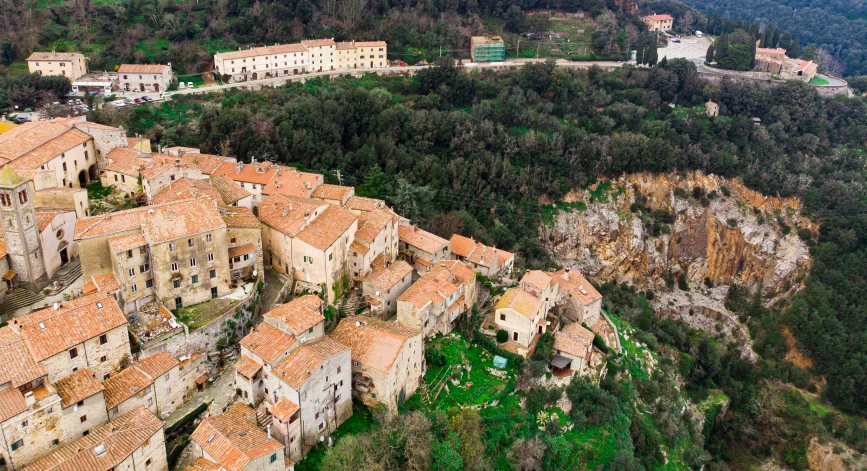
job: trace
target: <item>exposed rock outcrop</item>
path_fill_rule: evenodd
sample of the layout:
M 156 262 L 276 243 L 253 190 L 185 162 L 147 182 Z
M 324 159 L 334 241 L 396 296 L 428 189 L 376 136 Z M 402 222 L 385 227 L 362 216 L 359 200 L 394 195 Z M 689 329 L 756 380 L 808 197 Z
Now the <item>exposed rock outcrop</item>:
M 799 228 L 807 228 L 815 235 L 819 228 L 801 214 L 801 204 L 797 199 L 765 196 L 747 188 L 740 182 L 698 172 L 691 172 L 685 175 L 665 174 L 633 174 L 602 184 L 611 188 L 602 191 L 597 187 L 571 192 L 564 201 L 586 203 L 586 210 L 561 211 L 554 215 L 553 224 L 543 227 L 543 239 L 564 265 L 573 266 L 601 281 L 612 280 L 627 281 L 641 288 L 659 288 L 666 277 L 686 275 L 691 284 L 699 284 L 707 278 L 716 285 L 739 284 L 753 288 L 763 281 L 765 294 L 777 295 L 797 289 L 812 263 L 807 244 L 796 235 Z

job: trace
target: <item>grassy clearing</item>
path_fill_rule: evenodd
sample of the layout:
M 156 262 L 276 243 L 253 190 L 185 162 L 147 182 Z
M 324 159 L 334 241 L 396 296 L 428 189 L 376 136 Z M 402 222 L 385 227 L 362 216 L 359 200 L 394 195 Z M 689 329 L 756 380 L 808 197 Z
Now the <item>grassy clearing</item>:
M 369 408 L 365 406 L 359 401 L 353 400 L 353 415 L 342 424 L 331 436 L 335 442 L 345 436 L 368 433 L 376 423 Z M 319 470 L 323 459 L 328 449 L 325 445 L 319 444 L 310 451 L 303 459 L 295 464 L 296 471 L 304 471 Z
M 584 202 L 578 201 L 580 202 L 558 202 L 552 205 L 541 205 L 541 217 L 544 224 L 548 226 L 552 225 L 557 214 L 561 212 L 570 212 L 574 211 L 583 212 L 588 208 Z
M 192 330 L 202 327 L 209 322 L 240 303 L 240 301 L 232 300 L 223 298 L 219 298 L 187 307 L 183 307 L 176 312 L 176 316 L 180 322 L 185 324 Z
M 591 198 L 591 203 L 595 202 L 606 203 L 608 200 L 608 194 L 612 186 L 611 182 L 606 180 L 598 183 L 596 188 L 590 189 L 589 191 Z
M 813 85 L 829 85 L 830 83 L 829 81 L 817 76 L 816 76 L 808 82 L 808 84 Z

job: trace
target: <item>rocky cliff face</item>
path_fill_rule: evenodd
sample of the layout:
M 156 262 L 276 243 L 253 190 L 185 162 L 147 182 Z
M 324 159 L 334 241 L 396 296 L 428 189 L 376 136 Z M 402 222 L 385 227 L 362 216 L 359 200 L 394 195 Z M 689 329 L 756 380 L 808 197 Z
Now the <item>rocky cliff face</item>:
M 629 282 L 641 288 L 659 288 L 667 277 L 685 275 L 691 284 L 699 284 L 707 278 L 716 285 L 738 284 L 753 287 L 763 282 L 765 294 L 782 294 L 798 288 L 811 263 L 807 245 L 797 234 L 798 229 L 807 228 L 814 236 L 819 228 L 802 216 L 800 202 L 795 198 L 780 198 L 762 195 L 745 187 L 738 181 L 692 171 L 685 175 L 663 174 L 633 174 L 583 190 L 571 192 L 564 200 L 574 209 L 555 212 L 552 223 L 543 227 L 543 239 L 564 265 L 574 267 L 601 281 L 613 280 Z

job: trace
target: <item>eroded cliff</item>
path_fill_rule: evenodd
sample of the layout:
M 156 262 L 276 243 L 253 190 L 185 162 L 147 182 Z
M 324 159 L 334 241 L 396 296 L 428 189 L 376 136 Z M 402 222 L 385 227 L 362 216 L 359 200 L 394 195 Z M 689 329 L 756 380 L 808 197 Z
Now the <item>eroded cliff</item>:
M 765 294 L 778 295 L 798 288 L 811 264 L 806 238 L 805 228 L 814 238 L 819 228 L 801 214 L 801 204 L 797 199 L 765 196 L 747 188 L 738 181 L 691 171 L 687 174 L 632 174 L 582 190 L 572 192 L 563 200 L 572 204 L 555 212 L 543 229 L 543 240 L 565 266 L 574 266 L 600 281 L 612 280 L 627 281 L 643 289 L 654 289 L 684 273 L 692 286 L 708 280 L 715 285 L 728 285 L 735 283 L 753 288 L 762 282 Z

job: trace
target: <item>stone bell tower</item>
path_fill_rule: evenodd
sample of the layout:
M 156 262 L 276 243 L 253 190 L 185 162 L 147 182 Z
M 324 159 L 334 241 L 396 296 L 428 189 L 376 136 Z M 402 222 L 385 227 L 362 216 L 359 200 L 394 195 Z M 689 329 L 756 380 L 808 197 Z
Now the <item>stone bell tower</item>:
M 2 222 L 3 237 L 7 247 L 7 252 L 10 258 L 10 269 L 17 272 L 20 281 L 32 285 L 46 275 L 41 249 L 35 211 L 32 200 L 31 179 L 19 175 L 7 164 L 0 171 L 0 218 Z

